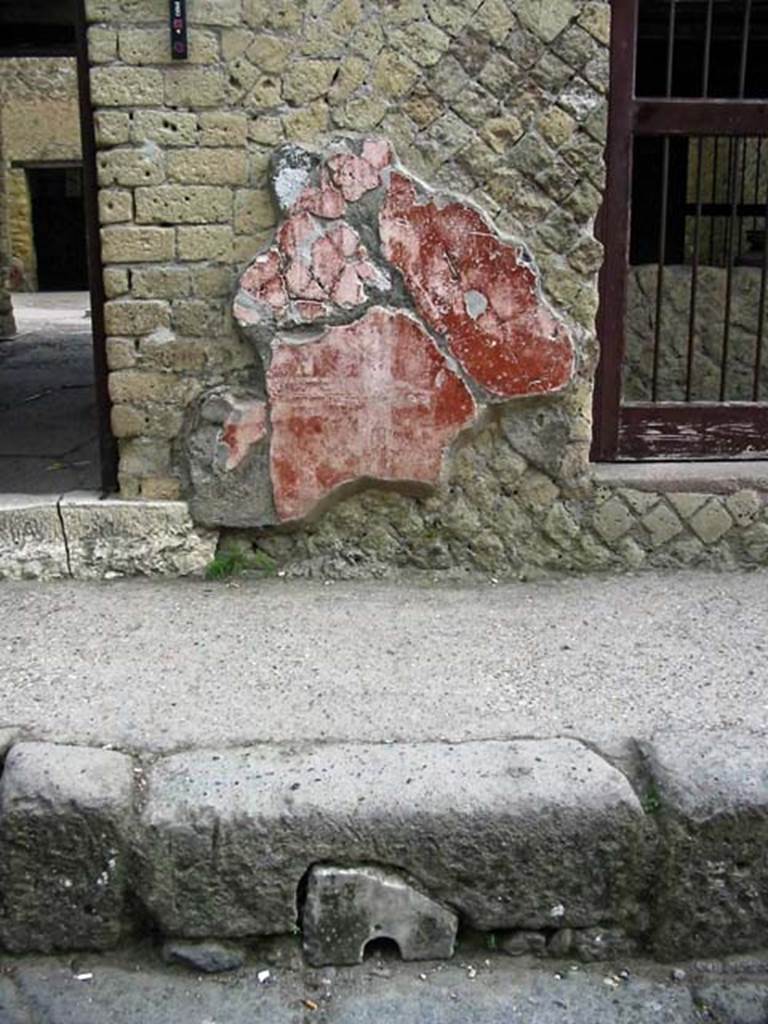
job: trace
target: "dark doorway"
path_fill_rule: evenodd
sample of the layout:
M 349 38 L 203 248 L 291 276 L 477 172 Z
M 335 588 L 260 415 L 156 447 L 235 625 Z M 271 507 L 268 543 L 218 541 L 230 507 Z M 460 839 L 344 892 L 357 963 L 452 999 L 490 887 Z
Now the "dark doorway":
M 37 263 L 38 291 L 65 291 L 88 290 L 88 274 L 82 166 L 63 167 L 27 168 L 27 175 L 32 206 L 32 217 Z

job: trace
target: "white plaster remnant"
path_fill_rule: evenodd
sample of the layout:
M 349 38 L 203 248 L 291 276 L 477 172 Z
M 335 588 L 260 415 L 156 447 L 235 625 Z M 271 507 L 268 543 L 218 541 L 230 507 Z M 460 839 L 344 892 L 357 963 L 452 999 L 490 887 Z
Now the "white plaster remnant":
M 488 300 L 484 294 L 474 289 L 470 289 L 464 293 L 464 300 L 467 313 L 473 320 L 477 320 L 480 316 L 486 312 L 488 305 Z

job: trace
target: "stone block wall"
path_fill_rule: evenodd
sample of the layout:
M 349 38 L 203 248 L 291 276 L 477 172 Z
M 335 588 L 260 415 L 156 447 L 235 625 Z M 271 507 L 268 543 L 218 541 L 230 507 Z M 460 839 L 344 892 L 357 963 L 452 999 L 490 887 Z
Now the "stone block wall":
M 10 286 L 10 262 L 11 258 L 7 226 L 8 222 L 8 212 L 6 186 L 6 176 L 3 141 L 2 121 L 0 118 L 0 339 L 15 334 L 15 323 L 11 301 Z
M 0 119 L 3 123 L 5 143 L 8 242 L 14 263 L 13 283 L 15 290 L 34 290 L 37 284 L 35 251 L 30 193 L 24 168 L 10 166 L 15 162 L 34 162 L 77 161 L 81 159 L 80 129 L 76 66 L 73 58 L 5 58 L 0 61 Z
M 591 403 L 596 354 L 597 277 L 603 253 L 593 234 L 603 186 L 610 4 L 598 0 L 189 0 L 190 59 L 170 61 L 166 5 L 158 0 L 87 0 L 91 78 L 97 136 L 112 423 L 120 448 L 119 481 L 123 497 L 194 499 L 199 483 L 189 463 L 198 428 L 227 439 L 227 416 L 263 441 L 263 411 L 241 405 L 239 396 L 263 393 L 268 364 L 233 319 L 233 298 L 244 270 L 274 242 L 279 209 L 268 183 L 275 150 L 287 144 L 322 153 L 341 135 L 352 148 L 371 136 L 391 143 L 400 168 L 438 193 L 437 206 L 457 197 L 517 248 L 521 264 L 533 267 L 547 308 L 573 342 L 574 362 L 571 380 L 553 393 L 486 402 L 482 416 L 446 449 L 437 485 L 425 490 L 362 477 L 343 487 L 308 520 L 268 527 L 244 488 L 240 500 L 240 526 L 260 527 L 229 539 L 281 571 L 338 575 L 383 574 L 409 568 L 499 575 L 676 564 L 750 564 L 768 558 L 768 517 L 763 495 L 749 488 L 733 503 L 703 492 L 677 504 L 663 494 L 595 486 L 590 473 Z M 398 301 L 406 312 L 415 298 L 407 288 Z M 445 341 L 428 325 L 438 349 Z
M 233 326 L 230 303 L 236 275 L 270 238 L 277 214 L 267 186 L 268 163 L 275 147 L 287 141 L 319 145 L 336 133 L 372 133 L 389 138 L 406 168 L 435 185 L 471 198 L 501 230 L 524 241 L 540 269 L 545 293 L 575 328 L 579 340 L 577 383 L 556 401 L 518 411 L 533 426 L 543 417 L 555 423 L 557 473 L 572 482 L 585 472 L 600 249 L 591 230 L 602 187 L 609 4 L 600 2 L 494 0 L 472 3 L 429 0 L 306 0 L 279 4 L 245 0 L 190 0 L 190 61 L 170 62 L 165 7 L 154 0 L 92 0 L 88 6 L 92 87 L 97 128 L 114 430 L 120 441 L 122 494 L 172 497 L 184 490 L 179 453 L 184 411 L 204 388 L 219 382 L 234 385 L 248 378 L 255 357 Z

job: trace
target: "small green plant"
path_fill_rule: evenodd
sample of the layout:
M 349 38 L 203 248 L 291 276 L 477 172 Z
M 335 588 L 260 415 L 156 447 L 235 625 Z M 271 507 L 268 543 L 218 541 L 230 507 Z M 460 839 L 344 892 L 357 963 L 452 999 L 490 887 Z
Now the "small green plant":
M 205 578 L 208 580 L 216 580 L 225 579 L 243 572 L 246 567 L 246 561 L 242 553 L 238 551 L 231 551 L 229 552 L 219 552 L 208 565 L 205 571 Z
M 657 814 L 661 809 L 662 804 L 661 800 L 661 796 L 655 783 L 651 782 L 648 786 L 641 800 L 642 807 L 646 814 Z
M 216 580 L 225 579 L 248 572 L 263 576 L 274 576 L 277 572 L 277 564 L 274 559 L 265 552 L 257 548 L 248 550 L 241 547 L 233 547 L 219 550 L 206 569 L 205 576 L 207 580 Z

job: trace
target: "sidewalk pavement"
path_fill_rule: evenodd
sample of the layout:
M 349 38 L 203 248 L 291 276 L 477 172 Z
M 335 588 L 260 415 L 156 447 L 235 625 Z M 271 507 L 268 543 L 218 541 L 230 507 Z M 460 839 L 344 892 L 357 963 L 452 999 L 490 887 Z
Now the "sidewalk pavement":
M 523 584 L 457 586 L 238 580 L 229 583 L 188 580 L 133 580 L 104 582 L 6 583 L 0 586 L 0 726 L 19 726 L 29 737 L 67 743 L 110 744 L 123 750 L 164 752 L 189 747 L 296 741 L 406 742 L 568 735 L 604 745 L 618 745 L 625 737 L 645 738 L 661 727 L 768 731 L 768 572 L 718 574 L 681 572 L 610 578 L 583 578 Z

